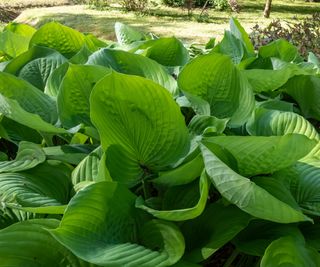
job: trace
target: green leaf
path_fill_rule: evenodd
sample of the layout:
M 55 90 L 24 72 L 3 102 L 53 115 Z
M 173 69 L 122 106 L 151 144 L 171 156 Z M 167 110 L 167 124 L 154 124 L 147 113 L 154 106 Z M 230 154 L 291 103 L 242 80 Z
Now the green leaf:
M 48 133 L 66 133 L 66 130 L 62 129 L 63 128 L 58 128 L 47 122 L 42 119 L 38 114 L 30 113 L 23 109 L 17 101 L 3 96 L 0 93 L 0 113 L 1 113 L 8 118 L 13 120 L 21 124 L 29 127 L 38 131 L 44 131 Z M 35 110 L 36 106 L 33 106 L 32 109 Z
M 88 39 L 81 33 L 73 29 L 63 25 L 57 22 L 49 22 L 44 25 L 35 33 L 30 41 L 30 47 L 36 45 L 48 47 L 54 49 L 58 51 L 65 56 L 69 58 L 76 54 L 82 47 L 85 44 L 89 45 L 90 48 L 94 46 L 92 42 Z
M 98 178 L 98 169 L 99 165 L 102 155 L 102 150 L 100 146 L 98 148 L 94 150 L 81 161 L 72 172 L 72 181 L 73 185 L 75 185 L 81 182 L 88 181 L 96 181 Z
M 319 99 L 320 95 L 320 78 L 313 76 L 296 76 L 289 80 L 284 86 L 282 90 L 288 94 L 298 103 L 304 117 L 309 118 L 313 118 L 320 121 L 320 103 Z
M 60 89 L 60 86 L 67 71 L 69 67 L 69 63 L 64 63 L 54 70 L 48 78 L 44 92 L 48 95 L 52 96 L 53 97 L 57 97 L 58 93 Z
M 320 164 L 318 158 L 308 158 L 291 166 L 276 173 L 274 175 L 276 178 L 286 184 L 299 205 L 304 212 L 315 215 L 320 216 Z
M 303 221 L 311 221 L 311 219 L 307 217 L 300 211 L 294 209 L 285 203 L 276 198 L 247 178 L 240 175 L 232 170 L 211 152 L 208 148 L 201 144 L 201 148 L 205 164 L 206 171 L 210 179 L 221 195 L 233 204 L 237 205 L 239 208 L 255 217 L 281 223 L 289 223 Z
M 112 72 L 97 83 L 92 92 L 90 101 L 91 109 L 91 117 L 92 121 L 97 128 L 100 134 L 103 149 L 106 150 L 111 144 L 122 146 L 128 153 L 128 155 L 134 156 L 135 160 L 143 169 L 156 170 L 160 170 L 169 165 L 174 163 L 188 152 L 189 142 L 188 132 L 182 115 L 179 108 L 170 95 L 164 88 L 146 79 L 140 77 L 121 74 Z
M 191 120 L 188 126 L 189 129 L 192 135 L 202 135 L 207 133 L 210 134 L 222 134 L 225 129 L 227 125 L 228 121 L 228 119 L 219 119 L 213 116 L 203 115 L 195 115 Z
M 213 48 L 212 52 L 216 52 L 229 56 L 232 60 L 234 64 L 239 64 L 242 60 L 245 54 L 243 45 L 241 41 L 237 38 L 229 31 L 224 31 L 224 36 L 222 40 L 218 45 Z
M 254 176 L 254 175 L 271 173 L 290 166 L 300 159 L 310 153 L 317 143 L 315 140 L 312 140 L 301 134 L 289 134 L 282 136 L 271 136 L 267 137 L 261 136 L 220 136 L 204 138 L 202 142 L 210 149 L 210 144 L 214 143 L 228 150 L 237 160 L 239 171 L 243 176 Z
M 76 165 L 80 163 L 95 147 L 95 146 L 84 144 L 86 145 L 69 145 L 57 146 L 47 147 L 43 148 L 43 150 L 48 160 L 58 160 L 62 162 L 68 163 Z
M 274 91 L 278 89 L 284 85 L 289 79 L 297 75 L 307 75 L 309 73 L 294 64 L 288 64 L 283 68 L 275 70 L 261 69 L 254 69 L 244 70 L 243 72 L 248 79 L 250 84 L 251 84 L 254 91 L 259 93 L 264 92 Z M 306 77 L 308 76 L 301 76 Z
M 46 158 L 44 153 L 40 146 L 35 144 L 23 141 L 19 143 L 19 149 L 16 156 L 15 160 L 11 161 L 1 161 L 0 164 L 0 173 L 7 172 L 16 172 L 21 171 L 32 168 L 45 161 Z
M 298 49 L 293 45 L 287 41 L 283 39 L 279 39 L 268 44 L 269 45 L 262 46 L 259 50 L 259 56 L 265 59 L 265 58 L 269 58 L 273 57 L 278 58 L 286 62 L 299 61 L 300 61 L 300 57 L 298 51 Z
M 34 219 L 28 221 L 16 223 L 0 231 L 0 256 L 1 260 L 0 265 L 4 267 L 10 266 L 14 267 L 23 266 L 59 266 L 63 267 L 67 266 L 74 267 L 87 267 L 94 266 L 79 259 L 68 250 L 60 244 L 50 235 L 46 229 L 54 229 L 59 225 L 59 221 L 54 219 Z
M 316 267 L 320 265 L 320 254 L 316 250 L 312 248 L 306 247 L 304 240 L 297 240 L 290 236 L 286 236 L 278 239 L 274 241 L 269 245 L 264 254 L 261 261 L 261 267 L 285 266 L 296 267 Z
M 41 143 L 43 138 L 41 136 L 38 132 L 26 126 L 16 122 L 3 116 L 0 123 L 0 136 L 14 143 L 17 143 L 21 141 L 26 141 L 36 143 L 38 144 Z
M 62 55 L 55 50 L 46 47 L 38 46 L 34 46 L 29 49 L 29 50 L 18 56 L 14 58 L 8 63 L 4 69 L 4 71 L 13 74 L 17 76 L 19 75 L 19 71 L 27 64 L 35 60 L 46 59 L 46 58 L 51 59 L 55 59 L 63 61 L 67 59 L 62 56 Z
M 225 206 L 219 202 L 208 205 L 204 211 L 200 216 L 193 220 L 185 222 L 182 224 L 181 228 L 186 240 L 186 252 L 185 259 L 194 262 L 200 262 L 208 258 L 220 248 L 235 237 L 240 231 L 244 229 L 252 218 L 252 217 L 235 206 L 233 205 Z
M 195 183 L 179 186 L 169 188 L 168 191 L 164 197 L 164 207 L 167 210 L 156 210 L 146 206 L 142 198 L 138 198 L 136 202 L 136 207 L 144 210 L 148 212 L 157 218 L 172 221 L 183 221 L 195 218 L 200 215 L 203 211 L 206 205 L 207 201 L 209 188 L 208 181 L 206 174 L 205 175 L 204 171 L 199 180 L 199 186 Z M 199 187 L 199 193 L 196 194 L 196 197 L 193 197 L 194 192 L 196 192 L 195 187 Z M 194 203 L 194 199 L 198 198 L 198 202 Z M 195 206 L 190 207 L 189 204 L 190 203 Z M 168 203 L 166 206 L 166 202 Z
M 176 82 L 172 76 L 168 74 L 164 67 L 159 64 L 153 60 L 140 55 L 134 54 L 128 52 L 117 50 L 113 50 L 108 48 L 104 48 L 92 54 L 86 64 L 93 65 L 100 65 L 108 67 L 113 69 L 118 72 L 126 74 L 141 76 L 151 80 L 159 84 L 168 90 L 171 94 L 176 95 L 177 93 L 177 86 Z
M 53 162 L 49 161 L 39 165 L 33 169 L 18 173 L 0 173 L 0 197 L 1 201 L 9 203 L 17 203 L 25 207 L 54 206 L 59 206 L 68 202 L 69 198 L 70 182 L 69 176 L 71 171 L 68 167 L 58 162 Z
M 183 237 L 176 226 L 168 222 L 164 222 L 156 220 L 148 221 L 142 225 L 139 221 L 139 212 L 134 207 L 135 196 L 125 187 L 119 184 L 110 182 L 100 182 L 88 186 L 81 190 L 70 202 L 60 225 L 57 229 L 50 231 L 53 236 L 61 243 L 79 257 L 92 263 L 104 266 L 170 266 L 180 259 L 184 251 L 184 242 Z
M 244 76 L 233 64 L 228 56 L 212 53 L 212 54 L 200 56 L 195 59 L 186 65 L 180 74 L 178 80 L 179 87 L 186 95 L 190 102 L 193 100 L 188 95 L 193 95 L 201 98 L 210 104 L 211 115 L 221 119 L 226 118 L 230 118 L 230 125 L 235 126 L 240 126 L 248 119 L 254 107 L 254 99 L 252 90 L 247 80 Z
M 267 110 L 262 108 L 258 108 L 255 112 L 253 119 L 247 123 L 246 128 L 250 135 L 261 135 L 265 136 L 280 135 L 284 135 L 292 133 L 301 134 L 307 136 L 309 139 L 313 139 L 319 142 L 320 138 L 319 134 L 317 131 L 310 122 L 309 122 L 303 117 L 295 113 L 291 112 L 285 112 L 277 110 Z
M 246 50 L 249 55 L 254 55 L 255 54 L 253 45 L 251 41 L 250 40 L 249 36 L 236 18 L 232 17 L 230 20 L 230 30 L 232 34 L 242 42 Z
M 238 250 L 247 254 L 257 256 L 263 256 L 266 249 L 273 241 L 282 237 L 289 236 L 296 238 L 303 238 L 302 234 L 296 225 L 292 224 L 282 224 L 259 220 L 252 220 L 246 228 L 239 233 L 232 242 L 236 246 Z M 308 227 L 313 224 L 308 223 Z
M 36 114 L 40 116 L 43 120 L 49 123 L 55 124 L 57 121 L 57 114 L 55 102 L 52 98 L 46 95 L 38 89 L 34 87 L 29 83 L 18 78 L 8 73 L 0 72 L 0 94 L 4 97 L 3 99 L 4 103 L 1 105 L 2 113 L 7 113 L 9 118 L 13 117 L 9 112 L 5 112 L 5 110 L 10 108 L 10 106 L 6 107 L 5 101 L 13 105 L 18 105 L 27 112 Z M 28 122 L 23 123 L 19 122 L 22 124 L 27 124 Z M 13 110 L 12 112 L 18 113 Z M 7 97 L 8 101 L 5 99 Z M 46 128 L 44 126 L 43 130 Z
M 6 31 L 10 31 L 17 34 L 27 37 L 31 38 L 32 36 L 36 31 L 36 29 L 30 25 L 13 22 L 9 22 L 4 28 L 3 30 Z
M 77 65 L 69 64 L 69 67 L 60 85 L 59 92 L 57 98 L 57 103 L 59 115 L 61 121 L 63 126 L 67 128 L 71 128 L 81 123 L 91 126 L 90 113 L 90 107 L 89 100 L 92 89 L 94 86 L 102 77 L 111 72 L 111 70 L 101 66 L 81 65 Z
M 160 38 L 155 40 L 151 40 L 140 46 L 139 49 L 147 49 L 147 57 L 148 57 L 156 61 L 162 65 L 167 66 L 182 66 L 187 63 L 189 59 L 189 55 L 188 51 L 184 46 L 181 41 L 174 37 L 168 38 Z
M 49 55 L 45 57 L 38 58 L 31 61 L 24 65 L 19 71 L 18 77 L 22 78 L 43 91 L 46 85 L 47 81 L 49 77 L 55 69 L 61 65 L 66 62 L 66 58 L 60 54 L 56 52 Z
M 120 44 L 129 44 L 134 42 L 137 41 L 145 40 L 146 39 L 144 34 L 125 24 L 118 22 L 116 22 L 115 25 L 115 32 L 117 40 Z
M 20 34 L 15 33 L 9 30 L 7 30 L 0 33 L 0 51 L 12 58 L 16 57 L 28 50 L 29 42 L 31 37 L 27 37 Z
M 152 180 L 152 182 L 157 184 L 169 186 L 175 186 L 180 185 L 187 184 L 193 181 L 198 177 L 200 176 L 204 167 L 203 160 L 201 154 L 200 154 L 195 157 L 195 158 L 184 164 L 177 167 L 177 168 L 167 171 L 161 172 L 159 173 L 159 177 Z

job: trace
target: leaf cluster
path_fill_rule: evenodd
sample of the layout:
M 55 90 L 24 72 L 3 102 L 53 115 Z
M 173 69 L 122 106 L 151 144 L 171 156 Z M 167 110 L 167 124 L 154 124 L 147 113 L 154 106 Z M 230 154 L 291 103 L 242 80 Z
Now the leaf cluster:
M 191 56 L 184 44 L 176 38 L 159 38 L 151 34 L 144 34 L 124 24 L 115 23 L 117 42 L 103 41 L 90 34 L 84 34 L 55 22 L 50 22 L 37 29 L 21 24 L 8 24 L 0 36 L 1 63 L 0 70 L 0 266 L 146 266 L 203 266 L 214 262 L 214 256 L 226 248 L 235 248 L 235 253 L 225 262 L 228 266 L 236 258 L 238 266 L 320 266 L 320 230 L 320 137 L 316 126 L 320 118 L 320 94 L 319 59 L 311 53 L 307 62 L 303 61 L 296 47 L 284 40 L 277 40 L 255 51 L 248 35 L 236 19 L 231 19 L 229 29 L 220 43 L 210 42 Z

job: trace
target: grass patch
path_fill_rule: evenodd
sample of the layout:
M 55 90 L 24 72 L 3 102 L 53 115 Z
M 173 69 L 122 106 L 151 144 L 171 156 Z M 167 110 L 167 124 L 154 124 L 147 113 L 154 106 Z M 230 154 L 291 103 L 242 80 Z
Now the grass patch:
M 104 39 L 114 39 L 113 27 L 116 20 L 129 24 L 146 32 L 153 32 L 160 36 L 169 36 L 173 35 L 188 42 L 203 43 L 207 42 L 212 37 L 221 37 L 224 31 L 228 26 L 228 22 L 231 16 L 237 17 L 240 21 L 246 30 L 250 32 L 252 27 L 257 23 L 263 26 L 269 24 L 272 19 L 280 19 L 283 21 L 291 21 L 308 16 L 315 12 L 320 12 L 320 3 L 307 3 L 302 0 L 286 0 L 276 1 L 273 5 L 271 17 L 268 19 L 263 18 L 262 14 L 265 0 L 244 0 L 239 2 L 242 8 L 240 13 L 234 13 L 230 11 L 217 11 L 213 9 L 206 10 L 204 16 L 200 17 L 201 9 L 194 9 L 192 16 L 188 16 L 187 10 L 182 8 L 175 8 L 165 7 L 161 5 L 151 7 L 148 11 L 148 15 L 143 15 L 136 13 L 129 13 L 125 12 L 119 7 L 111 7 L 107 10 L 99 11 L 90 9 L 86 6 L 81 5 L 75 6 L 61 6 L 46 8 L 35 8 L 26 10 L 18 17 L 17 21 L 27 23 L 38 27 L 46 22 L 54 20 L 84 32 L 90 32 Z M 22 0 L 4 0 L 7 1 L 24 1 Z M 65 1 L 63 0 L 53 0 L 56 1 Z

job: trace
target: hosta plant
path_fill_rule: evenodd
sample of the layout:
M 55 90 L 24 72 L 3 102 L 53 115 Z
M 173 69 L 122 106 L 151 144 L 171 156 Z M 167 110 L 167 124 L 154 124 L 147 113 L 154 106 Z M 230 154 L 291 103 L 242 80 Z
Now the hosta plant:
M 284 40 L 277 40 L 255 51 L 250 39 L 237 20 L 231 19 L 229 29 L 220 43 L 210 42 L 203 51 L 191 56 L 183 43 L 174 37 L 160 38 L 140 32 L 124 24 L 115 23 L 117 42 L 103 41 L 90 34 L 84 34 L 55 22 L 50 22 L 37 29 L 21 24 L 9 23 L 0 35 L 0 149 L 0 266 L 129 266 L 133 267 L 176 266 L 232 266 L 320 266 L 320 151 L 318 127 L 320 118 L 320 94 L 319 59 L 314 55 L 306 62 L 302 60 L 296 47 Z M 224 255 L 218 262 L 217 255 Z

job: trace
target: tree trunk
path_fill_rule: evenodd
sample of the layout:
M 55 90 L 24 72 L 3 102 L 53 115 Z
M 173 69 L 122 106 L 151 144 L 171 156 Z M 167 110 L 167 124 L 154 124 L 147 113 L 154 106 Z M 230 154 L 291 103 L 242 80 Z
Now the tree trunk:
M 269 18 L 270 16 L 271 8 L 272 0 L 266 0 L 266 2 L 264 12 L 264 16 L 265 18 Z

